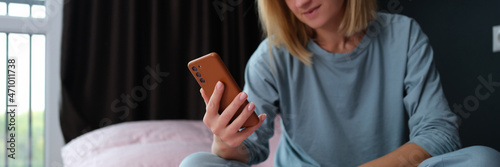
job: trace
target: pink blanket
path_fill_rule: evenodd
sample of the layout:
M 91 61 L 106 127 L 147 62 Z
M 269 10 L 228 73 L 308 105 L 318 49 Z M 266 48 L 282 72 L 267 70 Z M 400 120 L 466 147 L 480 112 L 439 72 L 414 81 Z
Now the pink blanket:
M 110 166 L 168 166 L 177 167 L 183 159 L 191 153 L 200 152 L 210 152 L 212 140 L 212 134 L 208 128 L 200 121 L 187 121 L 169 120 L 167 121 L 150 121 L 130 122 L 122 123 L 110 126 L 87 133 L 71 141 L 62 148 L 62 154 L 64 166 L 71 167 Z M 268 167 L 272 166 L 275 151 L 279 141 L 281 130 L 278 117 L 275 121 L 275 134 L 270 141 L 270 157 L 264 162 L 254 167 Z

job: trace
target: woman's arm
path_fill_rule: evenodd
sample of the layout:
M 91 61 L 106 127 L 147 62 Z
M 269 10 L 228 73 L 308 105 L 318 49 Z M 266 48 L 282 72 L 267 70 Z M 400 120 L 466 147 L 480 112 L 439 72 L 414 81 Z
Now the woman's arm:
M 404 167 L 413 167 L 417 166 L 423 161 L 426 159 L 431 157 L 432 156 L 421 147 L 413 143 L 407 143 L 390 153 L 384 156 L 364 164 L 359 167 L 389 167 L 393 166 Z
M 460 141 L 458 133 L 458 127 L 457 116 L 450 110 L 442 89 L 439 75 L 433 60 L 434 53 L 427 37 L 422 31 L 416 22 L 412 19 L 412 24 L 409 36 L 409 45 L 408 52 L 406 56 L 406 68 L 404 80 L 404 85 L 405 93 L 403 99 L 405 110 L 409 117 L 408 124 L 410 141 L 392 152 L 384 156 L 367 163 L 363 166 L 416 166 L 429 157 L 438 155 L 453 151 L 460 148 Z
M 226 159 L 235 160 L 248 164 L 249 160 L 249 153 L 245 145 L 241 144 L 235 147 L 230 147 L 225 144 L 220 138 L 215 135 L 214 136 L 214 140 L 212 146 L 212 152 L 222 158 Z

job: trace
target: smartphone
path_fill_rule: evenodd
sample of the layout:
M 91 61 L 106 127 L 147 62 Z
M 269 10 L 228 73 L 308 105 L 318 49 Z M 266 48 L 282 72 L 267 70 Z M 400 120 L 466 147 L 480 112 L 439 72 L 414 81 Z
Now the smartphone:
M 233 100 L 241 91 L 240 87 L 237 84 L 233 78 L 223 62 L 217 53 L 214 52 L 191 61 L 187 64 L 190 71 L 198 83 L 204 90 L 207 96 L 210 98 L 215 88 L 216 83 L 220 81 L 224 84 L 225 88 L 220 102 L 219 113 L 220 114 L 225 110 Z M 259 123 L 259 119 L 255 112 L 253 112 L 243 125 L 243 127 L 247 127 L 255 125 Z M 247 105 L 249 101 L 245 101 L 238 110 L 233 117 L 230 122 L 231 123 L 243 110 Z

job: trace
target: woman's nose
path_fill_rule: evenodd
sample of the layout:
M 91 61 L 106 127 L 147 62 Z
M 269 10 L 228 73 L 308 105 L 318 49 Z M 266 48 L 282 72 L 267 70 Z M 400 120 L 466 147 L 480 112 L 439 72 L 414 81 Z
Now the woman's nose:
M 295 6 L 299 8 L 304 7 L 305 7 L 313 0 L 295 0 Z

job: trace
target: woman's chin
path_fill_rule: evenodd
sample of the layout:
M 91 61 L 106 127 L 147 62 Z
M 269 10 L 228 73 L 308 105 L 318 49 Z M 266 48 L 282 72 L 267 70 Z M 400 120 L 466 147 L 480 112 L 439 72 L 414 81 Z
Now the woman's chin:
M 326 23 L 327 22 L 323 19 L 318 17 L 313 19 L 302 18 L 301 21 L 302 22 L 307 25 L 313 29 L 315 29 L 323 27 Z
M 322 24 L 314 22 L 308 22 L 304 24 L 306 24 L 306 25 L 313 29 L 317 29 L 323 27 L 324 24 Z

